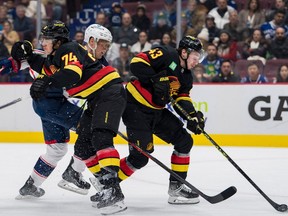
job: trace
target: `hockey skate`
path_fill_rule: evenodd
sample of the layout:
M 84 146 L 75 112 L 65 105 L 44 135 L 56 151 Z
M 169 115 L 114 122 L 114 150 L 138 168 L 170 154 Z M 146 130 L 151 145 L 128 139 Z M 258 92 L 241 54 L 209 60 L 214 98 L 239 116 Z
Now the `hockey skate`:
M 175 181 L 171 181 L 169 185 L 169 188 L 168 192 L 169 196 L 168 203 L 173 204 L 196 204 L 200 202 L 199 197 L 199 195 L 191 190 L 191 189 L 187 187 L 183 184 L 181 182 Z
M 92 196 L 91 195 L 92 206 L 99 209 L 100 213 L 103 215 L 108 215 L 117 213 L 126 210 L 127 208 L 124 203 L 124 196 L 121 190 L 119 183 L 115 183 L 113 184 L 104 186 L 101 191 Z
M 23 187 L 19 190 L 19 194 L 20 193 L 15 199 L 19 200 L 23 199 L 27 199 L 38 198 L 44 195 L 45 193 L 45 191 L 41 188 L 39 188 L 34 185 L 34 181 L 30 175 L 28 179 L 26 182 Z
M 87 195 L 90 188 L 90 184 L 83 179 L 82 173 L 77 172 L 72 168 L 73 158 L 72 158 L 70 163 L 69 165 L 62 175 L 62 179 L 58 184 L 59 187 L 63 189 L 71 191 L 79 194 L 86 195 Z

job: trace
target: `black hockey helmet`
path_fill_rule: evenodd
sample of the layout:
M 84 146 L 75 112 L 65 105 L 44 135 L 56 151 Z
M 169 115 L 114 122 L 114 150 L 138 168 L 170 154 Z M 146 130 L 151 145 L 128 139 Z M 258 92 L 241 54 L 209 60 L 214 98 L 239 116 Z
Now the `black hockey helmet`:
M 57 20 L 55 20 L 48 23 L 48 24 L 41 29 L 41 36 L 45 38 L 60 40 L 64 40 L 63 39 L 68 41 L 69 39 L 69 33 L 70 33 L 69 29 L 64 22 Z
M 185 36 L 180 40 L 179 45 L 179 49 L 186 49 L 188 53 L 191 53 L 193 51 L 199 52 L 199 53 L 203 51 L 203 46 L 200 40 L 199 39 L 188 35 L 189 36 Z
M 187 59 L 183 59 L 182 55 L 181 54 L 182 50 L 185 49 L 189 56 L 190 53 L 194 51 L 194 52 L 198 52 L 200 55 L 199 62 L 201 63 L 206 55 L 205 51 L 203 50 L 203 46 L 201 41 L 197 38 L 187 35 L 189 36 L 185 36 L 180 40 L 178 50 L 177 48 L 179 56 L 185 61 L 186 67 L 187 65 Z

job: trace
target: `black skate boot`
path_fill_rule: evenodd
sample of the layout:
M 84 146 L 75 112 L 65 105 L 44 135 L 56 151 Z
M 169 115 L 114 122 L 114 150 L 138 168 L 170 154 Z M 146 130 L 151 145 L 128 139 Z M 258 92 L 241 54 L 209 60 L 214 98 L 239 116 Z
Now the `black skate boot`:
M 187 187 L 183 184 L 181 182 L 175 181 L 170 181 L 168 193 L 169 195 L 168 203 L 173 204 L 195 204 L 200 202 L 199 197 L 199 195 L 191 190 L 191 189 Z
M 121 189 L 117 178 L 112 178 L 114 179 L 104 180 L 104 186 L 101 191 L 92 196 L 91 195 L 92 206 L 98 208 L 103 215 L 112 214 L 126 210 L 127 208 L 124 203 L 124 196 Z
M 69 165 L 62 175 L 62 179 L 63 178 L 58 184 L 58 186 L 64 189 L 74 192 L 84 195 L 87 195 L 90 188 L 90 184 L 83 179 L 82 173 L 77 172 L 72 168 L 73 160 L 74 162 L 73 157 L 72 158 Z
M 26 182 L 23 187 L 19 190 L 20 195 L 19 195 L 15 198 L 21 200 L 19 199 L 34 198 L 38 198 L 44 195 L 45 193 L 45 191 L 41 188 L 39 188 L 34 185 L 34 181 L 30 175 L 28 179 Z

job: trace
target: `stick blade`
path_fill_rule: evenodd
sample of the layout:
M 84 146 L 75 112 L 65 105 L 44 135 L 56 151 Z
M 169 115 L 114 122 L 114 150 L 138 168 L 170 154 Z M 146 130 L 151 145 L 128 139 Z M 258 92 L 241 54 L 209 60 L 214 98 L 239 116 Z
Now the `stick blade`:
M 234 195 L 237 191 L 236 187 L 232 186 L 228 188 L 219 194 L 215 196 L 210 198 L 211 199 L 208 199 L 209 202 L 213 204 L 223 201 L 229 198 Z
M 275 209 L 278 211 L 282 212 L 286 212 L 288 208 L 286 204 L 280 204 L 282 205 L 277 205 Z

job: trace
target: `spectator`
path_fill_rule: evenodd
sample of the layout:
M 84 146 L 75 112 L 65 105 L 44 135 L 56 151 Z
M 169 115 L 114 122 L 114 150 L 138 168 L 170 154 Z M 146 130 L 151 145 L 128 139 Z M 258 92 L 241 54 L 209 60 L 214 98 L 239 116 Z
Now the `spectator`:
M 205 6 L 207 9 L 209 11 L 216 7 L 217 5 L 215 0 L 198 0 L 201 6 Z M 237 5 L 235 1 L 233 0 L 228 0 L 227 3 L 230 6 L 236 10 L 237 10 Z
M 3 25 L 4 21 L 8 20 L 7 19 L 7 7 L 3 6 L 0 5 L 0 31 L 4 30 L 3 29 Z
M 26 40 L 30 41 L 33 39 L 33 35 L 35 35 L 35 31 L 34 33 L 35 27 L 32 19 L 26 16 L 25 17 L 26 7 L 23 5 L 19 5 L 17 6 L 16 7 L 16 17 L 13 23 L 14 25 L 14 30 L 17 31 L 20 37 L 20 40 Z
M 142 31 L 139 33 L 138 42 L 136 42 L 136 43 L 132 45 L 131 49 L 131 53 L 134 55 L 139 54 L 137 53 L 144 52 L 150 50 L 152 45 L 148 41 L 148 36 L 146 31 Z
M 284 64 L 280 66 L 277 72 L 276 78 L 273 81 L 273 83 L 283 83 L 283 82 L 287 83 L 288 81 L 288 65 L 286 64 Z
M 150 30 L 148 35 L 148 39 L 152 45 L 155 44 L 160 44 L 161 40 L 162 37 L 164 33 L 170 32 L 174 29 L 171 27 L 169 27 L 168 23 L 167 25 L 167 20 L 165 14 L 162 12 L 160 12 L 157 17 L 157 22 L 155 26 L 152 26 Z
M 176 44 L 172 41 L 172 37 L 171 37 L 170 33 L 164 33 L 161 40 L 160 45 L 164 45 L 174 47 L 172 48 L 176 48 Z
M 3 41 L 4 45 L 7 47 L 9 54 L 11 53 L 11 49 L 14 43 L 18 41 L 19 41 L 19 36 L 17 32 L 13 30 L 13 27 L 11 22 L 7 20 L 3 22 L 3 30 L 1 35 L 0 36 L 0 40 Z
M 9 57 L 10 56 L 7 48 L 3 43 L 4 42 L 0 41 L 0 60 L 3 59 L 5 59 Z M 0 72 L 0 74 L 0 83 L 3 82 L 8 82 L 9 80 L 9 75 L 7 74 L 3 75 L 2 76 Z M 4 68 L 0 68 L 0 71 L 3 69 Z
M 176 25 L 176 5 L 175 0 L 164 0 L 164 9 L 155 13 L 154 16 L 153 22 L 152 24 L 153 26 L 157 25 L 158 18 L 157 18 L 159 13 L 163 13 L 166 20 L 167 25 L 170 27 L 172 27 Z
M 199 34 L 201 30 L 205 24 L 205 21 L 207 10 L 206 8 L 198 4 L 199 3 L 195 0 L 188 0 L 187 7 L 187 9 L 184 13 L 187 21 L 187 25 L 194 31 L 193 36 Z M 182 34 L 182 36 L 185 36 L 185 34 Z
M 9 21 L 13 21 L 15 19 L 16 15 L 16 11 L 15 0 L 7 0 L 5 6 L 6 4 L 7 10 L 7 16 Z
M 0 42 L 0 59 L 8 58 L 10 56 L 9 53 L 8 49 L 7 48 L 1 40 Z
M 110 27 L 111 25 L 112 34 L 117 32 L 120 28 L 122 23 L 122 17 L 125 11 L 122 7 L 120 3 L 118 2 L 114 2 L 110 11 L 109 12 L 109 17 L 108 15 L 109 23 Z
M 286 11 L 282 9 L 280 9 L 276 11 L 274 15 L 274 19 L 272 21 L 266 22 L 261 25 L 261 30 L 264 34 L 266 39 L 270 42 L 275 36 L 275 31 L 277 27 L 284 27 L 286 33 L 287 35 L 288 30 L 288 26 L 284 24 L 284 20 L 286 13 Z
M 190 28 L 192 27 L 188 26 L 188 20 L 186 15 L 183 11 L 183 13 L 181 13 L 181 35 L 184 36 L 190 35 L 191 36 L 196 37 L 197 35 L 197 31 L 196 33 L 195 28 Z M 175 43 L 177 40 L 177 26 L 174 26 L 174 27 L 171 33 L 172 41 Z
M 240 82 L 240 80 L 241 80 L 239 76 L 235 74 L 232 70 L 232 62 L 229 60 L 223 60 L 221 63 L 221 69 L 220 73 L 215 76 L 212 80 L 212 82 L 219 83 L 225 83 Z
M 218 49 L 218 54 L 220 58 L 231 60 L 235 62 L 237 59 L 239 54 L 237 50 L 237 43 L 231 39 L 231 35 L 227 32 L 228 31 L 222 30 L 220 34 L 220 39 L 217 47 Z
M 217 47 L 217 46 L 213 44 L 209 44 L 207 47 L 207 55 L 203 60 L 201 64 L 204 66 L 205 70 L 204 77 L 211 81 L 213 77 L 220 73 L 220 68 L 222 59 L 218 56 Z
M 236 10 L 232 7 L 227 5 L 227 0 L 216 0 L 217 6 L 218 7 L 213 8 L 208 14 L 214 17 L 215 19 L 216 27 L 220 29 L 223 29 L 224 25 L 229 22 L 229 12 Z
M 263 34 L 260 29 L 255 29 L 253 32 L 252 37 L 248 38 L 243 45 L 242 53 L 241 54 L 244 59 L 253 60 L 261 60 L 265 65 L 266 61 L 266 57 L 268 46 L 267 42 L 264 37 Z
M 248 66 L 247 72 L 248 70 L 248 74 L 247 76 L 242 78 L 241 81 L 241 83 L 256 83 L 258 84 L 263 83 L 267 83 L 268 81 L 268 79 L 263 75 L 261 73 L 258 65 L 252 61 Z
M 114 32 L 113 37 L 114 37 L 114 41 L 119 44 L 124 43 L 128 44 L 130 46 L 137 42 L 138 39 L 139 29 L 132 24 L 132 20 L 130 14 L 128 13 L 124 13 L 122 17 L 122 24 L 120 28 L 119 28 L 117 32 Z
M 105 27 L 107 24 L 107 18 L 105 13 L 101 11 L 100 11 L 98 12 L 97 12 L 95 20 L 96 24 L 97 24 L 101 25 Z
M 268 49 L 269 55 L 270 53 L 270 58 L 275 59 L 288 59 L 288 40 L 286 35 L 285 34 L 285 29 L 282 27 L 277 27 L 276 29 L 276 33 L 275 37 L 271 42 L 269 45 Z
M 198 64 L 192 69 L 193 83 L 205 83 L 211 81 L 209 80 L 204 76 L 205 72 L 205 68 L 202 64 Z
M 249 37 L 251 36 L 254 29 L 260 28 L 261 25 L 265 22 L 265 18 L 263 12 L 260 7 L 260 0 L 249 0 L 247 3 L 246 9 L 242 9 L 239 13 L 239 30 L 241 31 L 242 37 L 244 41 Z
M 124 82 L 129 82 L 132 75 L 130 69 L 130 53 L 128 44 L 125 43 L 121 43 L 123 44 L 120 44 L 119 53 L 119 57 L 114 60 L 111 65 L 115 68 L 116 68 L 121 77 Z
M 223 30 L 225 30 L 231 35 L 231 39 L 234 41 L 242 41 L 242 37 L 240 28 L 239 27 L 239 21 L 238 12 L 235 10 L 229 12 L 229 22 L 224 25 Z
M 268 23 L 269 21 L 273 20 L 275 14 L 277 10 L 282 9 L 286 11 L 284 21 L 285 24 L 288 24 L 288 17 L 287 4 L 286 6 L 287 2 L 287 0 L 285 3 L 285 0 L 274 0 L 274 4 L 271 9 L 267 8 L 265 15 L 265 18 Z
M 98 12 L 97 12 L 95 20 L 95 23 L 105 27 L 106 28 L 110 31 L 112 32 L 112 30 L 108 20 L 108 18 L 104 12 L 100 11 Z
M 37 8 L 38 10 L 37 6 L 38 2 L 37 0 L 21 0 L 20 2 L 26 7 L 25 16 L 36 20 L 37 12 Z M 43 19 L 47 19 L 46 10 L 46 9 L 43 3 L 41 2 L 40 1 L 41 7 L 41 18 Z
M 150 29 L 151 23 L 150 18 L 147 17 L 146 12 L 146 6 L 142 4 L 141 4 L 137 6 L 136 12 L 137 13 L 132 16 L 132 24 L 137 27 L 140 31 L 146 31 L 146 32 Z
M 206 47 L 208 46 L 206 45 L 212 43 L 217 44 L 219 41 L 220 31 L 221 30 L 217 28 L 214 20 L 215 20 L 213 16 L 207 15 L 205 21 L 205 26 L 198 35 L 197 37 L 203 42 L 205 48 Z
M 49 0 L 52 4 L 53 5 L 52 8 L 53 13 L 52 20 L 64 20 L 64 21 L 66 20 L 64 14 L 65 16 L 63 8 L 66 7 L 66 0 Z
M 84 32 L 82 31 L 76 31 L 75 35 L 74 36 L 74 41 L 75 41 L 80 44 L 83 45 L 85 45 L 84 38 Z

